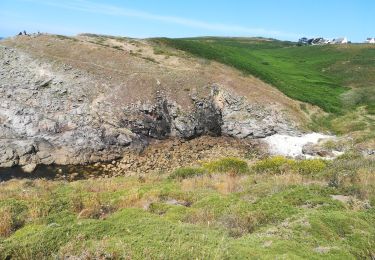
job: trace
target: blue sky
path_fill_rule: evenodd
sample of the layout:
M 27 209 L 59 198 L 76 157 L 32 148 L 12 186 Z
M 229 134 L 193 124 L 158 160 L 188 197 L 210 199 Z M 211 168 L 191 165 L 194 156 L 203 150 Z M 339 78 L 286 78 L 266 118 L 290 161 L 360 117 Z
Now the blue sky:
M 110 0 L 106 1 L 90 0 L 0 0 L 0 36 L 11 36 L 24 29 L 30 32 L 37 31 L 70 35 L 86 32 L 135 37 L 154 37 L 158 36 L 177 37 L 205 36 L 209 35 L 222 36 L 259 36 L 290 40 L 296 40 L 300 37 L 305 36 L 311 37 L 318 36 L 329 38 L 347 36 L 350 41 L 361 42 L 367 37 L 375 37 L 375 0 L 226 0 L 123 0 Z

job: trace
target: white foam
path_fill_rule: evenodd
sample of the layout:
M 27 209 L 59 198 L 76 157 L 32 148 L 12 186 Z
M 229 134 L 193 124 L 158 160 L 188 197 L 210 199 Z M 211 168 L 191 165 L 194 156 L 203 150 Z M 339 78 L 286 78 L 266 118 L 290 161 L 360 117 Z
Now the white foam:
M 312 156 L 303 155 L 302 150 L 303 146 L 307 144 L 307 143 L 311 143 L 315 144 L 319 142 L 319 140 L 326 139 L 330 139 L 335 137 L 318 133 L 310 133 L 305 135 L 297 136 L 292 136 L 281 134 L 276 134 L 262 139 L 268 144 L 270 153 L 274 155 L 280 155 L 294 157 L 302 156 L 306 158 L 311 158 Z

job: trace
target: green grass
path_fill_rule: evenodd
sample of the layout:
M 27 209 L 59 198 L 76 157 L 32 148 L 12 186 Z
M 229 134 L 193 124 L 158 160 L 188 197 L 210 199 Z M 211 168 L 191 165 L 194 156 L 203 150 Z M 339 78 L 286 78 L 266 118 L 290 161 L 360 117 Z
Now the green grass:
M 209 174 L 195 176 L 196 168 L 183 168 L 183 179 L 169 178 L 170 174 L 148 176 L 140 180 L 138 176 L 68 182 L 37 180 L 13 180 L 2 184 L 0 188 L 0 211 L 3 215 L 0 221 L 0 231 L 9 229 L 0 234 L 0 259 L 52 259 L 70 257 L 105 259 L 199 259 L 288 258 L 328 259 L 372 258 L 375 253 L 375 210 L 374 161 L 357 155 L 348 154 L 321 167 L 315 167 L 318 161 L 309 161 L 307 166 L 298 161 L 284 159 L 263 159 L 245 170 L 247 174 L 233 174 L 233 169 L 245 169 L 240 159 L 227 158 L 211 163 L 215 169 Z M 348 203 L 333 199 L 331 195 L 351 196 Z M 292 164 L 291 170 L 278 171 L 281 164 Z M 313 169 L 314 174 L 306 174 L 305 169 Z M 259 174 L 251 170 L 258 167 Z
M 291 98 L 317 105 L 328 112 L 337 113 L 343 113 L 347 108 L 341 96 L 352 87 L 362 88 L 367 87 L 373 90 L 375 86 L 375 66 L 373 66 L 375 59 L 375 48 L 368 45 L 328 46 L 297 46 L 293 43 L 274 40 L 270 40 L 246 38 L 212 38 L 154 39 L 155 42 L 173 47 L 203 58 L 217 61 L 234 67 L 244 72 L 255 76 L 273 85 Z M 362 97 L 357 100 L 359 104 L 369 106 L 369 110 L 373 112 L 374 94 L 369 97 L 360 93 Z

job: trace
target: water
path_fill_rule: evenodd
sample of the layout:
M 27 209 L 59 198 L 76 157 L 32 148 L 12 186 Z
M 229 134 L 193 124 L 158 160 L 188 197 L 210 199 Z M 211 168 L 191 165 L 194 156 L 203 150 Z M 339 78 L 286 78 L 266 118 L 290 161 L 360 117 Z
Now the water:
M 93 165 L 38 165 L 36 169 L 31 173 L 25 173 L 20 166 L 9 168 L 0 168 L 0 181 L 6 181 L 12 179 L 35 179 L 42 178 L 50 180 L 72 180 L 87 179 L 94 176 L 98 177 L 104 174 L 97 168 Z

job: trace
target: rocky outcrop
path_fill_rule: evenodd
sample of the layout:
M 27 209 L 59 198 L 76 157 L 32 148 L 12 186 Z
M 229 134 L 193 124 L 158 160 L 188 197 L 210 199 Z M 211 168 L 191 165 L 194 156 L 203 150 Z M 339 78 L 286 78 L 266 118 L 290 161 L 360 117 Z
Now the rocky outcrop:
M 282 114 L 280 112 L 267 108 L 267 105 L 251 104 L 244 98 L 219 89 L 214 89 L 213 94 L 213 100 L 215 107 L 220 110 L 222 123 L 221 130 L 223 134 L 238 138 L 262 138 L 277 133 L 292 132 L 296 130 L 291 126 L 290 122 L 286 121 Z
M 171 137 L 190 139 L 204 135 L 218 136 L 222 135 L 240 138 L 255 138 L 264 137 L 277 132 L 293 131 L 293 127 L 277 112 L 260 105 L 251 104 L 244 98 L 216 84 L 210 84 L 211 94 L 205 97 L 190 95 L 191 107 L 185 107 L 175 101 L 161 88 L 148 100 L 129 103 L 116 102 L 108 98 L 111 88 L 110 84 L 98 83 L 90 74 L 66 65 L 38 60 L 18 50 L 0 46 L 0 167 L 10 167 L 18 165 L 27 165 L 26 170 L 30 171 L 37 164 L 76 164 L 100 161 L 109 161 L 122 157 L 125 150 L 143 149 L 151 139 L 165 139 Z
M 159 95 L 156 99 L 156 103 L 143 103 L 134 104 L 125 109 L 125 115 L 123 121 L 123 126 L 129 129 L 133 132 L 141 136 L 162 139 L 173 136 L 189 139 L 204 135 L 218 136 L 222 135 L 240 138 L 260 138 L 268 136 L 278 132 L 283 132 L 294 131 L 289 122 L 284 119 L 281 114 L 262 106 L 249 104 L 246 99 L 229 92 L 222 87 L 215 85 L 211 85 L 211 93 L 209 97 L 202 99 L 192 96 L 193 109 L 186 111 L 172 100 L 168 100 L 164 95 Z
M 25 54 L 6 47 L 0 47 L 0 167 L 8 167 L 17 165 L 38 164 L 72 164 L 103 160 L 112 160 L 120 157 L 124 147 L 130 146 L 134 135 L 129 130 L 115 127 L 102 121 L 100 116 L 94 108 L 92 102 L 99 93 L 92 91 L 93 86 L 88 75 L 76 70 L 62 66 L 58 69 L 47 63 L 35 60 Z

